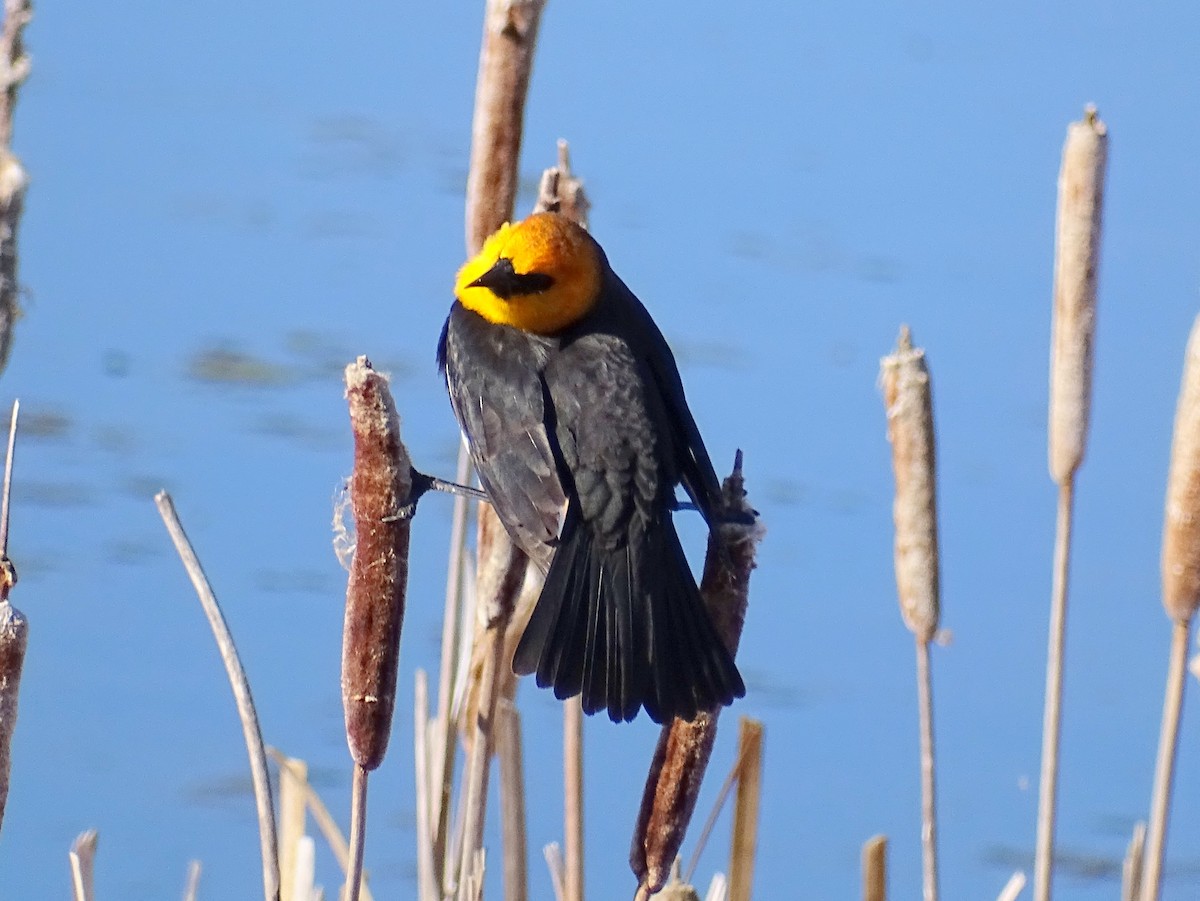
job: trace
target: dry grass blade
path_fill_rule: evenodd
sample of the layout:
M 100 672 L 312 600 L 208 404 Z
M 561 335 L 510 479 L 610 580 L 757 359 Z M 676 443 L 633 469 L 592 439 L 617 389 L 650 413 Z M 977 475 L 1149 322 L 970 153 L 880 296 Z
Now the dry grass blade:
M 717 714 L 701 712 L 692 723 L 677 719 L 663 727 L 649 771 L 631 845 L 630 866 L 639 882 L 638 897 L 646 897 L 663 887 L 677 856 L 692 815 L 715 740 Z M 730 520 L 711 530 L 700 589 L 716 630 L 734 655 L 740 640 L 748 600 L 749 578 L 755 564 L 755 548 L 764 531 L 753 508 L 746 501 L 741 456 L 738 452 L 732 474 L 723 482 L 723 496 Z
M 160 491 L 154 499 L 157 507 L 196 591 L 212 630 L 234 694 L 249 758 L 258 816 L 263 870 L 264 895 L 267 901 L 277 901 L 280 894 L 280 881 L 277 838 L 270 782 L 267 771 L 265 750 L 248 680 L 226 621 L 197 556 L 188 539 L 176 512 L 170 495 Z
M 760 721 L 742 717 L 740 721 L 739 748 L 739 772 L 733 822 L 729 874 L 729 901 L 751 901 L 754 867 L 756 853 L 762 777 L 764 728 Z
M 499 762 L 501 805 L 501 829 L 503 848 L 504 901 L 526 901 L 528 896 L 527 875 L 527 846 L 525 804 L 525 792 L 520 713 L 509 700 L 501 700 L 497 706 L 497 754 Z
M 306 803 L 303 786 L 307 784 L 308 773 L 307 764 L 300 759 L 289 759 L 280 765 L 279 794 L 279 827 L 281 882 L 281 901 L 294 901 L 297 896 L 295 881 L 297 846 L 306 833 Z
M 886 835 L 875 835 L 864 844 L 861 852 L 862 870 L 862 893 L 863 901 L 887 901 L 887 852 L 888 840 Z
M 1067 587 L 1075 474 L 1084 457 L 1090 412 L 1097 283 L 1108 131 L 1092 106 L 1087 107 L 1084 119 L 1069 125 L 1059 178 L 1055 257 L 1049 416 L 1049 470 L 1059 489 L 1053 581 L 1048 644 L 1042 754 L 1034 874 L 1034 901 L 1050 901 L 1053 870 L 1067 606 Z
M 1135 826 L 1122 866 L 1122 880 L 1121 901 L 1139 901 L 1141 890 L 1144 855 L 1147 828 L 1146 823 L 1138 821 Z
M 76 837 L 69 853 L 72 875 L 73 889 L 76 901 L 94 901 L 95 897 L 94 879 L 95 859 L 98 843 L 98 831 L 90 828 Z
M 295 788 L 302 793 L 308 806 L 308 810 L 344 874 L 349 872 L 349 844 L 327 807 L 308 781 L 300 779 L 300 774 L 294 772 L 289 758 L 278 750 L 273 748 L 268 748 L 267 753 L 280 769 L 280 779 L 289 779 L 295 781 Z M 359 901 L 371 901 L 371 895 L 366 885 L 363 885 Z
M 182 897 L 182 901 L 198 901 L 199 883 L 202 870 L 201 864 L 199 860 L 194 860 L 189 863 L 184 892 Z
M 997 897 L 997 901 L 1016 901 L 1026 884 L 1026 877 L 1023 871 L 1016 871 L 1010 878 Z
M 14 113 L 18 89 L 30 72 L 30 61 L 24 50 L 22 32 L 33 16 L 31 0 L 5 0 L 3 29 L 0 33 L 0 153 L 0 371 L 6 366 L 12 343 L 13 328 L 19 316 L 19 295 L 17 237 L 28 177 L 19 160 L 11 151 Z

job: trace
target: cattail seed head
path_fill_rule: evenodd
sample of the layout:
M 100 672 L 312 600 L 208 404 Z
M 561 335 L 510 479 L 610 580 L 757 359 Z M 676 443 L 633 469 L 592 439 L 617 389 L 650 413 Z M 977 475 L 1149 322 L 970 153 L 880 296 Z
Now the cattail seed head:
M 348 586 L 343 634 L 342 691 L 348 743 L 354 761 L 366 771 L 378 767 L 386 753 L 394 705 L 408 566 L 410 519 L 395 516 L 411 494 L 411 463 L 400 437 L 399 419 L 385 376 L 374 371 L 364 356 L 345 370 L 346 393 L 355 443 L 355 458 L 350 490 L 356 533 L 356 543 Z
M 1089 420 L 1096 308 L 1096 294 L 1107 148 L 1107 130 L 1093 106 L 1087 107 L 1083 120 L 1069 124 L 1059 179 L 1055 254 L 1049 433 L 1049 466 L 1052 477 L 1060 484 L 1071 478 L 1084 458 Z
M 1163 601 L 1167 614 L 1176 621 L 1188 621 L 1200 605 L 1200 317 L 1196 318 L 1189 340 L 1174 426 L 1166 501 L 1162 559 Z
M 894 562 L 901 613 L 907 627 L 924 642 L 932 639 L 938 628 L 940 613 L 939 563 L 936 506 L 936 465 L 930 377 L 922 349 L 912 347 L 910 331 L 905 325 L 901 330 L 896 351 L 881 361 L 881 376 L 896 485 L 893 510 L 895 529 Z

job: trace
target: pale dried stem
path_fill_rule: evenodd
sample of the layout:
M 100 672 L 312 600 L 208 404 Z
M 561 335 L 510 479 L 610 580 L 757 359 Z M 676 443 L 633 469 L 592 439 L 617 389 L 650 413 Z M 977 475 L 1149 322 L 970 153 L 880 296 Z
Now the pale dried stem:
M 263 871 L 264 898 L 268 901 L 279 901 L 280 881 L 277 838 L 270 782 L 267 771 L 265 750 L 249 684 L 231 633 L 198 558 L 188 539 L 176 512 L 170 495 L 164 491 L 155 495 L 155 503 L 199 598 L 213 633 L 232 688 L 248 752 L 258 817 Z
M 295 901 L 297 894 L 295 882 L 297 846 L 306 833 L 306 803 L 303 787 L 307 782 L 308 774 L 307 764 L 301 759 L 289 759 L 280 765 L 279 796 L 279 813 L 281 892 L 282 901 Z
M 1185 683 L 1191 619 L 1174 621 L 1160 736 L 1141 882 L 1141 901 L 1156 901 L 1160 896 L 1168 827 Z
M 499 763 L 501 826 L 503 853 L 504 901 L 526 901 L 528 896 L 525 792 L 520 714 L 509 700 L 501 700 L 497 706 L 497 754 Z
M 580 696 L 565 699 L 563 706 L 564 807 L 565 857 L 566 872 L 565 893 L 566 901 L 584 901 L 584 821 L 583 798 L 583 717 Z
M 1121 901 L 1139 901 L 1141 889 L 1147 828 L 1146 823 L 1140 821 L 1135 824 L 1132 836 L 1122 866 L 1122 878 Z
M 295 783 L 294 787 L 302 793 L 308 806 L 308 810 L 334 856 L 345 877 L 349 870 L 349 844 L 327 807 L 307 780 L 301 781 L 299 774 L 294 771 L 291 759 L 276 749 L 268 747 L 267 753 L 280 769 L 281 779 L 290 779 Z M 363 885 L 359 901 L 372 901 L 368 887 Z
M 555 901 L 565 901 L 565 884 L 564 865 L 561 846 L 552 842 L 543 847 L 543 853 L 551 879 L 552 887 L 555 897 Z
M 1189 338 L 1175 417 L 1166 497 L 1161 565 L 1163 601 L 1168 616 L 1177 622 L 1190 618 L 1200 604 L 1200 317 L 1196 318 Z
M 1026 884 L 1026 876 L 1024 872 L 1018 871 L 1014 872 L 997 897 L 997 901 L 1016 901 Z
M 295 901 L 317 901 L 315 890 L 315 842 L 310 836 L 302 836 L 297 843 L 292 879 L 296 894 Z
M 1057 791 L 1060 749 L 1068 578 L 1073 518 L 1074 478 L 1069 477 L 1059 485 L 1050 624 L 1049 625 L 1043 733 L 1034 870 L 1034 901 L 1050 901 L 1052 883 L 1057 809 Z
M 363 879 L 363 874 L 367 805 L 368 771 L 363 765 L 354 764 L 351 794 L 351 818 L 349 848 L 349 870 L 347 874 L 343 897 L 345 901 L 360 901 L 360 892 Z
M 1090 413 L 1097 287 L 1107 146 L 1107 128 L 1090 105 L 1083 120 L 1069 124 L 1059 177 L 1055 255 L 1049 426 L 1049 464 L 1052 477 L 1061 485 L 1072 477 L 1084 458 Z
M 701 857 L 721 812 L 739 778 L 743 761 L 744 748 L 739 750 L 739 755 L 730 769 L 718 792 L 708 816 L 700 832 L 687 867 L 683 872 L 684 881 L 692 882 Z
M 200 879 L 202 871 L 201 863 L 197 860 L 193 860 L 189 864 L 182 901 L 197 901 L 198 897 Z
M 922 830 L 921 834 L 923 873 L 923 898 L 927 901 L 936 901 L 939 893 L 938 885 L 936 778 L 931 669 L 930 664 L 929 641 L 916 637 L 916 662 L 919 714 L 922 805 Z
M 760 807 L 763 757 L 763 726 L 761 722 L 743 716 L 740 720 L 739 733 L 739 773 L 734 811 L 729 871 L 728 894 L 730 901 L 751 901 Z
M 94 901 L 95 897 L 94 879 L 96 854 L 98 845 L 98 832 L 94 829 L 89 829 L 77 836 L 72 845 L 69 856 L 71 865 L 74 889 L 77 901 Z
M 887 901 L 887 852 L 888 840 L 886 835 L 876 835 L 863 844 L 861 855 L 862 879 L 862 893 L 863 901 Z
M 10 418 L 10 426 L 5 463 L 2 493 L 0 497 L 0 557 L 7 558 L 7 553 L 10 517 L 10 506 L 12 478 L 15 455 L 15 442 L 16 438 L 20 403 L 18 399 L 13 402 Z M 7 597 L 6 591 L 2 596 Z
M 452 708 L 456 689 L 455 676 L 460 668 L 459 663 L 462 628 L 462 606 L 468 506 L 468 498 L 456 494 L 453 507 L 438 686 L 438 712 L 434 727 L 437 744 L 436 753 L 432 753 L 430 783 L 436 791 L 430 799 L 430 825 L 434 875 L 440 895 L 451 865 L 447 851 L 456 747 L 455 730 L 452 726 Z M 460 444 L 455 481 L 465 485 L 471 474 L 470 456 L 465 442 Z
M 895 484 L 893 512 L 895 529 L 894 548 L 894 565 L 900 608 L 904 622 L 913 633 L 925 641 L 932 639 L 939 625 L 940 609 L 939 566 L 936 503 L 936 462 L 931 383 L 923 349 L 913 347 L 908 326 L 902 326 L 896 351 L 881 361 L 881 378 L 886 408 L 888 437 L 891 444 Z
M 414 762 L 416 793 L 416 812 L 418 891 L 419 901 L 439 901 L 433 858 L 430 797 L 432 793 L 432 785 L 429 779 L 429 766 L 430 746 L 428 732 L 428 679 L 425 670 L 418 668 L 415 675 L 414 730 Z

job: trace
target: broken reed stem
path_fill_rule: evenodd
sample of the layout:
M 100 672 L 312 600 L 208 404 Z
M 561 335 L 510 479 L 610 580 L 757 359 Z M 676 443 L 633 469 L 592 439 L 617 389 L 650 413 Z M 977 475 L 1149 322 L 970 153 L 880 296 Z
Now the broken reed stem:
M 739 771 L 733 821 L 728 884 L 728 901 L 751 901 L 761 793 L 763 753 L 763 724 L 744 715 L 739 722 Z
M 312 786 L 295 767 L 296 761 L 288 757 L 275 748 L 267 747 L 267 754 L 279 768 L 281 781 L 287 780 L 293 783 L 294 788 L 301 792 L 306 801 L 308 810 L 330 849 L 345 878 L 349 871 L 349 844 L 330 812 Z M 360 896 L 360 901 L 372 901 L 372 896 L 367 885 L 363 885 Z
M 677 719 L 663 726 L 650 767 L 632 841 L 629 864 L 639 883 L 638 897 L 646 897 L 664 887 L 691 819 L 716 736 L 717 712 L 700 712 L 692 723 Z M 748 601 L 749 579 L 755 564 L 755 547 L 764 532 L 756 513 L 747 501 L 742 472 L 742 453 L 738 451 L 732 474 L 723 481 L 723 498 L 728 518 L 710 531 L 700 591 L 717 632 L 735 656 L 739 643 Z
M 468 255 L 474 256 L 487 237 L 512 216 L 518 183 L 519 159 L 523 127 L 523 114 L 532 68 L 538 30 L 545 0 L 487 0 L 472 127 L 472 143 L 467 188 L 466 222 Z
M 98 845 L 98 831 L 90 828 L 76 837 L 69 852 L 74 892 L 79 901 L 94 901 L 95 897 L 94 878 L 96 853 Z
M 555 901 L 565 901 L 564 874 L 564 865 L 561 847 L 556 843 L 552 842 L 543 847 L 543 854 L 550 875 Z
M 913 347 L 909 328 L 902 325 L 895 352 L 881 361 L 881 376 L 895 481 L 894 515 L 894 567 L 902 619 L 916 638 L 916 658 L 922 799 L 922 823 L 923 899 L 937 901 L 938 891 L 936 780 L 929 642 L 934 636 L 940 623 L 940 590 L 936 495 L 936 458 L 931 381 L 923 349 Z
M 501 826 L 503 857 L 503 880 L 505 901 L 527 901 L 528 896 L 525 794 L 522 760 L 523 755 L 519 711 L 509 700 L 501 700 L 497 707 L 497 753 L 499 764 L 501 807 Z
M 280 880 L 277 839 L 271 788 L 267 771 L 265 750 L 249 684 L 231 633 L 198 558 L 180 522 L 170 495 L 162 490 L 155 497 L 155 503 L 199 598 L 212 630 L 234 694 L 249 758 L 259 824 L 265 901 L 278 901 L 280 890 Z
M 1140 901 L 1141 889 L 1147 828 L 1146 823 L 1140 821 L 1134 825 L 1133 834 L 1122 865 L 1122 885 L 1120 901 Z
M 1058 520 L 1048 645 L 1047 672 L 1034 879 L 1034 901 L 1049 901 L 1051 895 L 1057 792 L 1070 535 L 1075 475 L 1085 455 L 1090 409 L 1097 284 L 1108 132 L 1093 106 L 1086 107 L 1083 121 L 1070 123 L 1063 151 L 1058 186 L 1051 348 L 1048 457 L 1051 476 L 1059 487 Z
M 0 557 L 7 558 L 8 541 L 10 518 L 11 485 L 15 454 L 15 445 L 20 405 L 19 398 L 13 401 L 10 417 L 10 427 L 7 445 L 2 492 L 0 496 Z M 7 598 L 7 591 L 2 595 Z
M 565 890 L 566 901 L 584 901 L 584 822 L 583 799 L 583 716 L 580 697 L 576 696 L 563 701 L 564 810 Z
M 1018 898 L 1026 883 L 1026 877 L 1024 872 L 1019 871 L 1014 872 L 997 897 L 997 901 L 1017 901 Z
M 297 897 L 295 882 L 296 878 L 296 855 L 299 842 L 306 835 L 306 800 L 301 786 L 307 782 L 308 774 L 307 764 L 302 760 L 286 759 L 278 764 L 280 773 L 278 784 L 279 794 L 279 813 L 278 824 L 280 848 L 281 888 L 281 897 L 288 901 Z
M 930 642 L 918 636 L 916 640 L 916 649 L 921 763 L 922 825 L 923 895 L 925 901 L 934 901 L 938 896 L 937 829 L 934 732 L 933 721 L 932 683 L 930 668 Z
M 183 901 L 197 901 L 199 888 L 199 884 L 202 868 L 200 861 L 196 860 L 192 860 L 189 864 L 188 869 L 183 897 Z
M 12 343 L 14 325 L 19 316 L 19 294 L 17 237 L 28 177 L 19 159 L 11 150 L 14 114 L 18 88 L 28 76 L 31 66 L 23 45 L 23 30 L 32 17 L 31 0 L 5 0 L 3 29 L 0 33 L 0 372 L 7 365 Z
M 887 853 L 888 839 L 886 835 L 876 835 L 863 844 L 861 856 L 863 901 L 887 901 Z
M 356 763 L 353 768 L 353 776 L 351 794 L 351 817 L 349 847 L 349 864 L 343 897 L 345 901 L 359 901 L 363 875 L 367 799 L 368 769 Z

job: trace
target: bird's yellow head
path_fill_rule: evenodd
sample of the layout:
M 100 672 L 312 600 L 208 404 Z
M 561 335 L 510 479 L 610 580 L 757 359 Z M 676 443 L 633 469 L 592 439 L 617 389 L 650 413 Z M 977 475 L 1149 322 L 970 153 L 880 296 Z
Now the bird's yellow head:
M 539 335 L 555 334 L 575 323 L 590 311 L 597 301 L 601 286 L 601 255 L 596 245 L 582 228 L 563 216 L 553 213 L 539 213 L 514 224 L 505 224 L 486 241 L 481 251 L 461 268 L 456 279 L 455 294 L 462 305 L 494 323 L 508 325 Z

